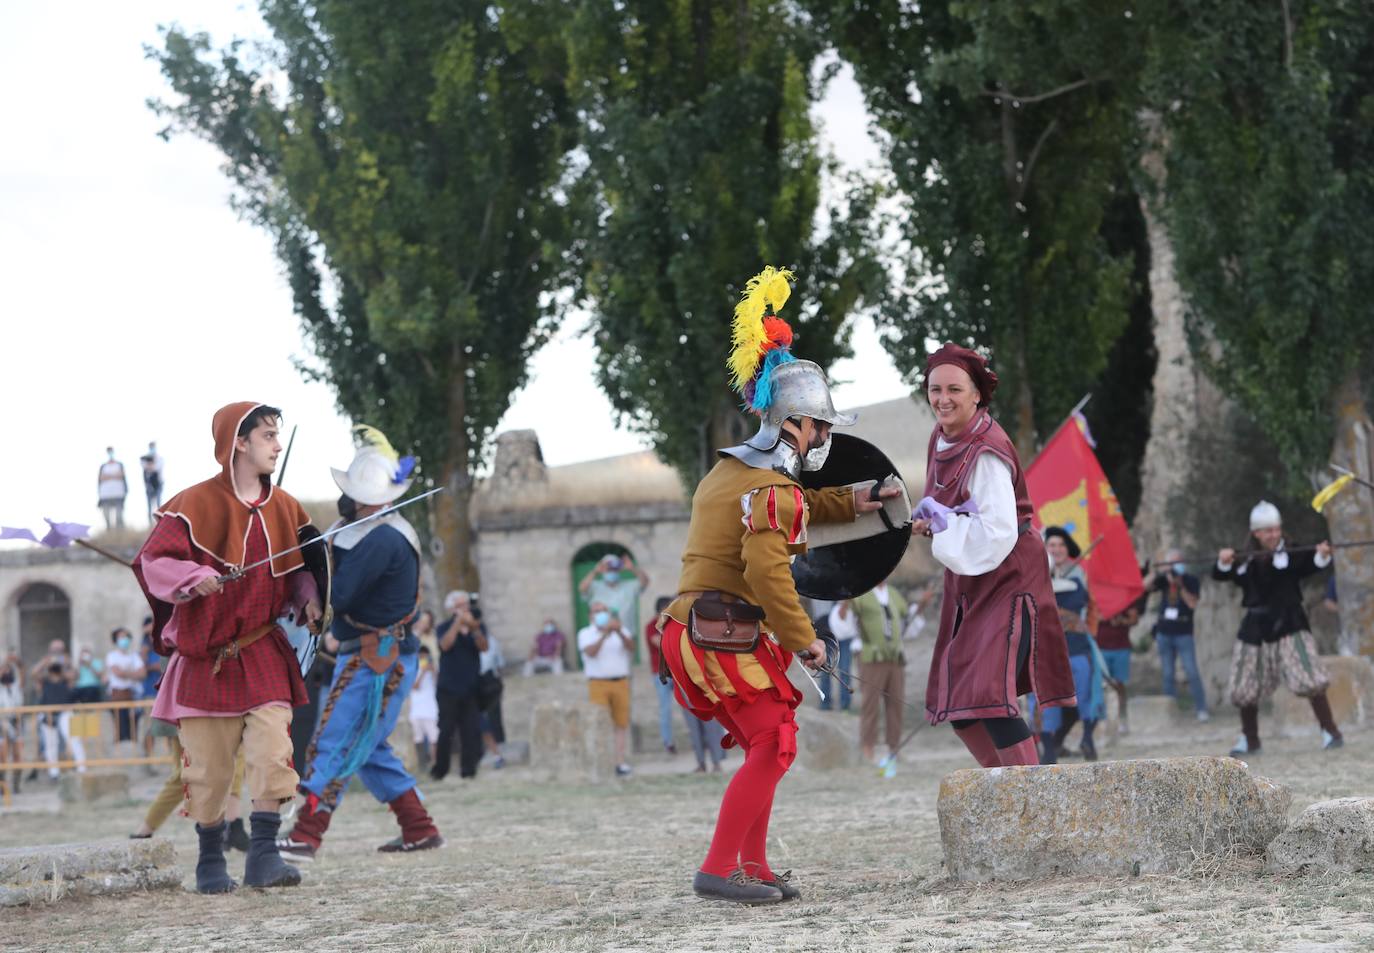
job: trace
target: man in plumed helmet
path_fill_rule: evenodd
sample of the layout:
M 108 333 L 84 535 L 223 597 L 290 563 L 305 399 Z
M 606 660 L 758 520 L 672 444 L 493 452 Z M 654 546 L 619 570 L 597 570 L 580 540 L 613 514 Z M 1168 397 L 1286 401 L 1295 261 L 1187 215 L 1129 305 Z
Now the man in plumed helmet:
M 314 859 L 351 777 L 356 774 L 371 794 L 392 810 L 401 829 L 400 836 L 378 848 L 382 852 L 407 852 L 437 848 L 446 843 L 422 803 L 415 781 L 387 742 L 416 679 L 420 642 L 407 626 L 419 607 L 420 544 L 414 528 L 397 512 L 361 522 L 399 499 L 411 488 L 414 457 L 400 457 L 380 431 L 362 424 L 353 428 L 359 446 L 347 470 L 331 470 L 342 495 L 339 502 L 340 525 L 359 522 L 332 537 L 335 566 L 332 589 L 333 625 L 324 643 L 337 657 L 330 688 L 307 756 L 309 762 L 299 788 L 307 799 L 289 836 L 278 842 L 283 857 L 298 862 Z
M 662 668 L 672 675 L 677 700 L 703 720 L 716 719 L 728 733 L 723 745 L 740 745 L 746 757 L 724 794 L 711 846 L 694 879 L 694 890 L 700 896 L 746 904 L 766 904 L 799 897 L 798 889 L 770 866 L 765 851 L 774 790 L 795 757 L 797 728 L 793 712 L 802 696 L 785 674 L 795 653 L 804 652 L 806 665 L 816 669 L 828 655 L 799 599 L 789 567 L 791 557 L 806 551 L 808 522 L 853 521 L 856 513 L 879 509 L 880 500 L 858 499 L 851 488 L 804 490 L 799 482 L 802 471 L 820 469 L 830 449 L 830 427 L 853 424 L 855 417 L 835 411 L 824 372 L 814 363 L 793 358 L 791 329 L 775 313 L 789 297 L 791 273 L 770 268 L 750 281 L 735 314 L 732 357 L 733 385 L 742 394 L 747 409 L 761 418 L 759 431 L 744 444 L 719 450 L 720 459 L 696 488 L 677 596 L 660 617 Z M 897 488 L 887 488 L 882 496 L 897 495 Z

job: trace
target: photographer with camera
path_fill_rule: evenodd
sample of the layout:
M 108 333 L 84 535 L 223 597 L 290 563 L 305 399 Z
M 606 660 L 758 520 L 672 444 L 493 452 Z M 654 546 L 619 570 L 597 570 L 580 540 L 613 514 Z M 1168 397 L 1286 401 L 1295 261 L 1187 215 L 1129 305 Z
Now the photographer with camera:
M 1210 721 L 1204 686 L 1196 660 L 1194 640 L 1194 611 L 1199 601 L 1200 585 L 1198 578 L 1186 572 L 1187 567 L 1179 550 L 1171 549 L 1155 562 L 1166 567 L 1163 571 L 1157 572 L 1148 588 L 1148 594 L 1161 593 L 1158 615 L 1153 631 L 1160 656 L 1163 680 L 1163 693 L 1171 698 L 1176 697 L 1175 659 L 1181 662 L 1190 687 L 1198 722 Z
M 65 705 L 71 703 L 76 676 L 65 642 L 55 638 L 50 644 L 48 653 L 30 669 L 30 676 L 38 686 L 38 705 Z M 40 736 L 50 779 L 56 779 L 60 772 L 56 766 L 61 745 L 65 744 L 78 765 L 78 772 L 84 772 L 84 746 L 80 737 L 73 737 L 70 732 L 71 711 L 41 713 L 39 717 Z
M 470 594 L 456 590 L 446 596 L 444 605 L 450 616 L 435 630 L 441 655 L 436 694 L 439 714 L 438 741 L 430 774 L 434 780 L 442 780 L 449 772 L 454 735 L 457 731 L 460 750 L 460 777 L 475 778 L 482 754 L 481 715 L 478 687 L 481 668 L 481 653 L 487 650 L 488 644 L 485 627 L 474 614 Z

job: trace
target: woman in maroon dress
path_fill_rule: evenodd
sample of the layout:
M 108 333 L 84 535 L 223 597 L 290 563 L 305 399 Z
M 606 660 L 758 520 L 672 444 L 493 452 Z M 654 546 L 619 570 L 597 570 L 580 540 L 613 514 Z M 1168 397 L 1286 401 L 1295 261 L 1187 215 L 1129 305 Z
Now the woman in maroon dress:
M 1019 459 L 1011 440 L 986 410 L 998 379 L 977 352 L 949 343 L 928 358 L 926 373 L 928 399 L 938 421 L 929 444 L 924 504 L 922 509 L 947 514 L 946 525 L 932 533 L 931 520 L 915 519 L 912 532 L 932 536 L 932 554 L 946 567 L 940 628 L 930 669 L 926 699 L 927 718 L 933 725 L 947 720 L 982 767 L 1038 764 L 1033 736 L 1021 715 L 1019 697 L 1032 691 L 1044 706 L 1073 706 L 1076 701 L 1065 641 L 1051 584 L 1043 544 L 1031 525 L 1033 511 Z

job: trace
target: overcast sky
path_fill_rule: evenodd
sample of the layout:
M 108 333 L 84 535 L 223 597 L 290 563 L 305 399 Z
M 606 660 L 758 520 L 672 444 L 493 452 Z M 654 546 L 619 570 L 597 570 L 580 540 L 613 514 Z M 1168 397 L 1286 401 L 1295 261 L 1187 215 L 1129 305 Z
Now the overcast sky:
M 81 2 L 74 4 L 11 0 L 0 5 L 0 118 L 6 146 L 0 153 L 0 256 L 5 280 L 0 341 L 4 463 L 0 468 L 0 524 L 40 527 L 42 517 L 97 523 L 96 475 L 107 445 L 114 445 L 132 483 L 127 518 L 142 526 L 144 506 L 137 457 L 156 439 L 171 492 L 213 473 L 210 416 L 222 404 L 246 398 L 285 407 L 287 428 L 301 426 L 284 486 L 301 498 L 318 499 L 336 496 L 327 466 L 345 466 L 352 454 L 347 428 L 327 387 L 303 381 L 290 359 L 308 355 L 268 236 L 234 216 L 216 150 L 187 136 L 163 143 L 144 100 L 165 92 L 156 66 L 143 57 L 142 45 L 157 42 L 157 25 L 172 22 L 210 33 L 219 46 L 232 37 L 262 35 L 254 4 L 240 0 Z M 592 380 L 592 349 L 574 322 L 533 361 L 531 383 L 518 395 L 499 429 L 535 428 L 551 465 L 635 451 L 644 444 L 612 423 L 609 405 Z M 836 364 L 837 404 L 851 406 L 893 398 L 908 391 L 867 324 L 856 335 L 856 359 Z M 827 140 L 849 165 L 877 160 L 858 90 L 847 76 L 834 83 L 819 112 Z

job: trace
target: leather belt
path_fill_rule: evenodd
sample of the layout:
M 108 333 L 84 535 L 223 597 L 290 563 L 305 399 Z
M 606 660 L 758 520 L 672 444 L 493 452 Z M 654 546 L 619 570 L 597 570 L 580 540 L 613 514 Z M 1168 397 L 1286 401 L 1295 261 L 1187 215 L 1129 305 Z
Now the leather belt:
M 710 590 L 684 591 L 678 594 L 678 598 L 704 599 L 708 601 L 715 601 L 727 603 L 742 603 L 746 600 L 726 592 Z
M 267 623 L 252 630 L 245 635 L 237 637 L 219 648 L 216 653 L 211 676 L 219 674 L 223 661 L 237 657 L 243 650 L 269 633 L 276 627 L 275 623 Z

